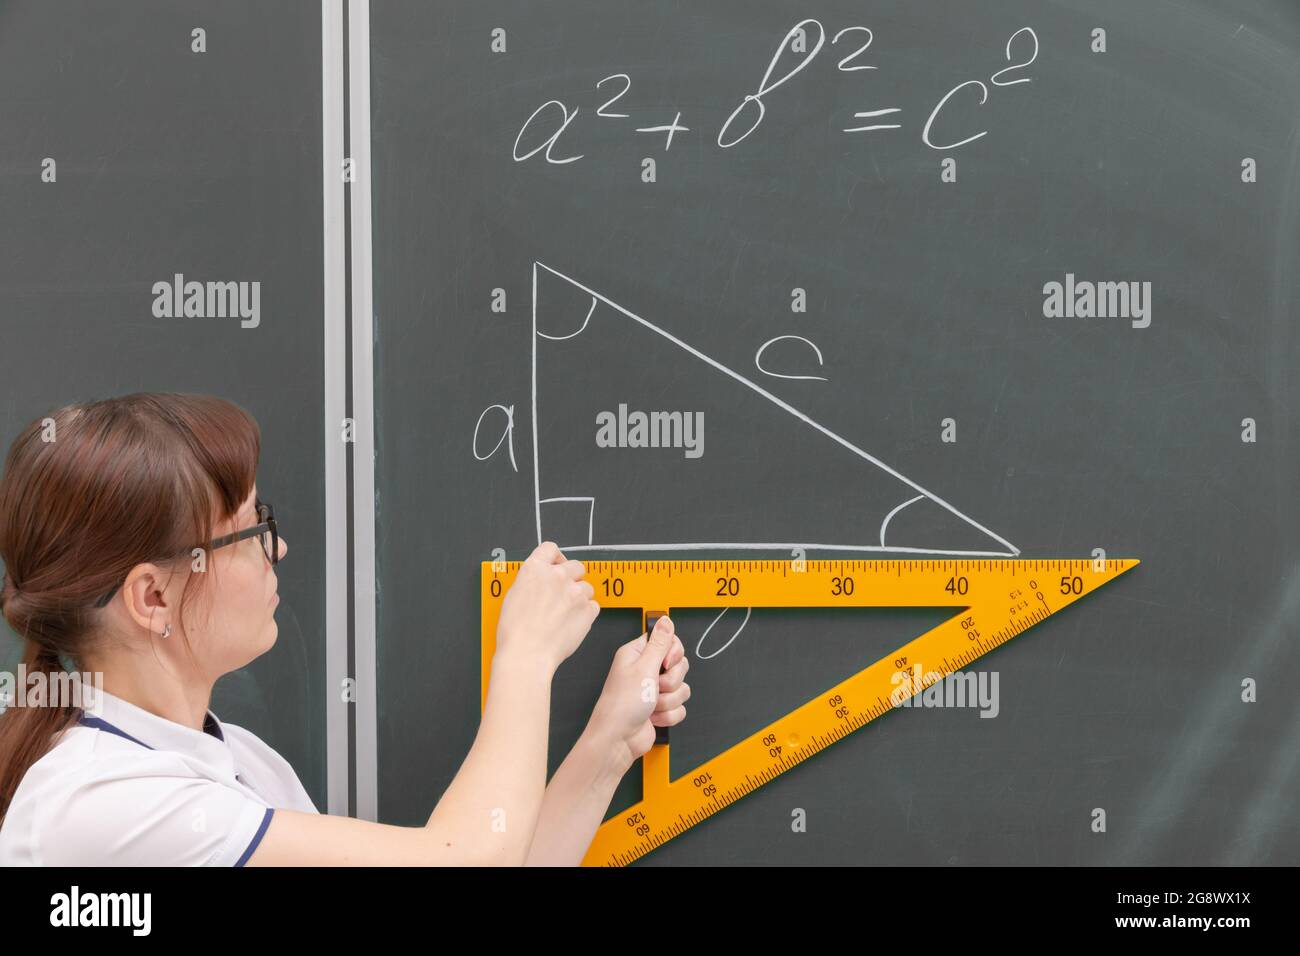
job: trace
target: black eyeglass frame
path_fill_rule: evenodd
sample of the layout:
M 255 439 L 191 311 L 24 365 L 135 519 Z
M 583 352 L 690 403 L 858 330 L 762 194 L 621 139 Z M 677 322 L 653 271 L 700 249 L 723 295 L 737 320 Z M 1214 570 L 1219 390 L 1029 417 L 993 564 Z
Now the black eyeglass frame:
M 278 563 L 279 553 L 278 527 L 274 514 L 273 507 L 267 502 L 256 500 L 255 507 L 261 520 L 257 525 L 213 540 L 207 548 L 195 546 L 210 552 L 255 536 L 260 536 L 270 532 L 270 550 L 268 554 L 265 539 L 262 543 L 262 550 L 273 567 Z M 95 608 L 103 608 L 110 602 L 122 585 L 117 585 L 95 602 Z M 178 552 L 174 557 L 190 553 L 194 549 L 185 549 Z

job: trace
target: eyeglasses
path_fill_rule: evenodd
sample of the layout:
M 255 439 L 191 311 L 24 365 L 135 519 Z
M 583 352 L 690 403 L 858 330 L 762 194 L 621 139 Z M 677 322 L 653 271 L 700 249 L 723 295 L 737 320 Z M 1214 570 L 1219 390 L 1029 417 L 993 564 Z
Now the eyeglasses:
M 272 566 L 278 564 L 279 552 L 278 529 L 272 506 L 258 499 L 254 503 L 260 523 L 249 528 L 213 540 L 207 550 L 214 550 L 253 537 L 257 537 L 264 553 Z M 121 586 L 119 584 L 95 602 L 95 607 L 99 608 L 106 607 Z M 177 553 L 188 554 L 189 549 Z

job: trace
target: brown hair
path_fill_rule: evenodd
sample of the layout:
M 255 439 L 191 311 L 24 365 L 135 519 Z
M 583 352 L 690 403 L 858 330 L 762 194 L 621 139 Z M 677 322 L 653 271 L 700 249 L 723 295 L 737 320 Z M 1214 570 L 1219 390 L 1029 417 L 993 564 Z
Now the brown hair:
M 6 620 L 25 645 L 23 661 L 29 672 L 59 673 L 65 657 L 76 669 L 101 613 L 94 603 L 120 583 L 137 563 L 166 561 L 212 540 L 213 525 L 234 515 L 254 485 L 261 437 L 255 420 L 239 406 L 216 397 L 165 393 L 140 393 L 106 400 L 65 406 L 28 425 L 11 444 L 0 483 L 0 557 L 6 566 L 0 602 Z M 31 706 L 10 705 L 0 716 L 0 822 L 4 817 L 24 773 L 48 750 L 55 736 L 79 717 L 77 708 L 39 701 Z M 182 608 L 193 584 L 206 576 L 191 574 L 182 593 Z

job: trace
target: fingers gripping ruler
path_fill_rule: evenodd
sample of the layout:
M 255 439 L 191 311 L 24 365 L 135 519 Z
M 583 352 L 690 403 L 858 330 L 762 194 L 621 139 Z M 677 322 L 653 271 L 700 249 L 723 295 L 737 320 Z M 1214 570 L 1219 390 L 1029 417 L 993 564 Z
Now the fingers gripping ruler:
M 656 616 L 687 608 L 953 607 L 953 616 L 701 765 L 670 779 L 668 733 L 660 728 L 656 744 L 643 758 L 643 799 L 600 825 L 583 865 L 626 865 L 646 854 L 953 673 L 1138 565 L 1138 559 L 1006 559 L 966 560 L 696 561 L 585 561 L 586 575 L 602 608 L 636 608 L 651 627 Z M 481 700 L 485 703 L 501 603 L 519 568 L 520 562 L 483 562 L 481 572 Z

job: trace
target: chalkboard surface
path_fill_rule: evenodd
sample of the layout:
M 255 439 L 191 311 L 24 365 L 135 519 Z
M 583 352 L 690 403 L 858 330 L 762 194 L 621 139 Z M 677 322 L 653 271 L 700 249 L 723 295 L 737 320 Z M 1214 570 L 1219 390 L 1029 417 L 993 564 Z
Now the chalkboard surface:
M 58 2 L 0 5 L 0 389 L 0 439 L 6 449 L 24 425 L 61 405 L 141 391 L 207 392 L 237 401 L 257 418 L 263 435 L 258 490 L 273 505 L 292 553 L 276 569 L 280 579 L 277 644 L 265 656 L 216 683 L 211 707 L 219 717 L 257 733 L 290 762 L 319 809 L 326 809 L 324 514 L 322 401 L 321 10 L 308 4 L 158 2 L 118 4 Z M 260 283 L 257 313 L 159 316 L 154 284 L 175 284 L 178 273 L 184 281 Z M 13 671 L 22 649 L 5 629 L 0 666 Z M 202 52 L 195 51 L 195 28 L 204 30 Z
M 371 15 L 379 628 L 379 818 L 418 823 L 461 764 L 478 721 L 478 565 L 499 549 L 519 560 L 543 537 L 582 557 L 851 556 L 963 553 L 1141 557 L 1141 567 L 977 663 L 999 679 L 996 718 L 969 707 L 890 714 L 657 851 L 645 863 L 1227 864 L 1300 862 L 1300 834 L 1294 813 L 1300 552 L 1297 516 L 1296 265 L 1300 255 L 1300 11 L 1291 2 L 766 2 L 375 3 Z M 684 609 L 675 615 L 691 656 L 689 717 L 673 736 L 674 775 L 712 756 L 946 616 L 935 608 L 837 614 L 757 611 L 734 639 L 740 618 Z M 586 721 L 614 646 L 637 633 L 633 615 L 605 613 L 555 683 L 550 762 L 555 767 Z M 611 810 L 638 798 L 634 769 Z

